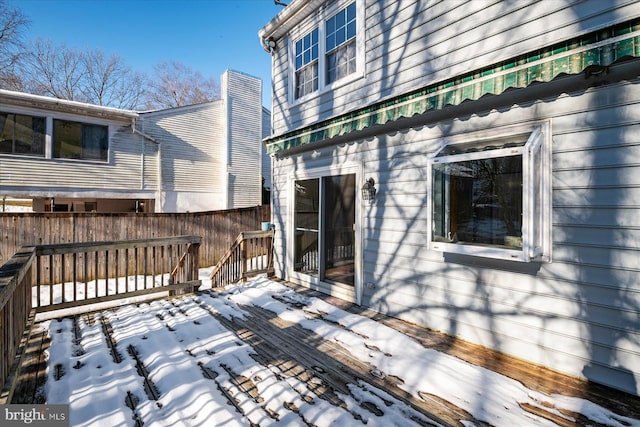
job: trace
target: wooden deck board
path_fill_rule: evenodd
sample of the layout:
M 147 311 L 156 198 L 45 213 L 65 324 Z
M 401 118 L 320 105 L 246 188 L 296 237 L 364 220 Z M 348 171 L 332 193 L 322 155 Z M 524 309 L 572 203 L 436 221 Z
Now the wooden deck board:
M 47 364 L 45 354 L 45 350 L 49 347 L 50 341 L 48 337 L 48 331 L 39 324 L 35 324 L 31 333 L 29 339 L 26 345 L 24 359 L 19 371 L 17 384 L 14 391 L 11 403 L 18 404 L 41 404 L 45 403 L 45 397 L 43 393 L 42 388 L 46 381 L 46 374 Z
M 386 392 L 436 423 L 451 426 L 463 426 L 462 421 L 469 421 L 480 427 L 488 425 L 475 419 L 466 411 L 436 396 L 422 394 L 418 397 L 410 395 L 401 388 L 400 379 L 390 376 L 381 378 L 372 373 L 372 366 L 354 357 L 336 342 L 329 341 L 297 324 L 291 323 L 262 308 L 251 306 L 241 306 L 248 316 L 231 320 L 209 309 L 209 314 L 235 334 L 238 340 L 252 347 L 255 360 L 262 365 L 275 367 L 282 377 L 290 377 L 302 382 L 318 397 L 336 406 L 347 406 L 340 396 L 349 393 L 347 384 L 367 383 Z M 529 388 L 549 394 L 557 393 L 587 399 L 618 414 L 640 419 L 640 398 L 564 375 L 449 336 L 372 311 L 347 302 L 286 283 L 302 295 L 319 297 L 333 305 L 355 314 L 362 315 L 400 331 L 415 339 L 427 348 L 432 348 L 457 357 L 470 363 L 487 368 L 519 381 Z M 41 325 L 36 324 L 31 334 L 12 403 L 44 403 L 43 385 L 47 378 L 44 352 L 49 344 L 48 333 Z M 235 387 L 249 399 L 260 402 L 253 379 L 235 376 L 233 380 Z M 541 408 L 523 407 L 527 411 L 550 420 L 562 426 L 582 425 L 580 417 L 576 415 L 576 422 L 571 422 Z M 93 322 L 93 315 L 84 314 L 86 323 Z M 426 427 L 432 423 L 415 420 Z M 381 408 L 369 408 L 373 412 Z
M 548 394 L 559 394 L 586 399 L 619 414 L 638 419 L 640 415 L 640 398 L 602 385 L 563 374 L 541 366 L 532 364 L 523 360 L 417 325 L 364 308 L 352 303 L 286 282 L 280 282 L 288 285 L 301 294 L 320 298 L 333 305 L 352 313 L 364 316 L 393 328 L 413 338 L 425 346 L 459 358 L 465 361 L 491 370 L 519 381 L 528 388 Z

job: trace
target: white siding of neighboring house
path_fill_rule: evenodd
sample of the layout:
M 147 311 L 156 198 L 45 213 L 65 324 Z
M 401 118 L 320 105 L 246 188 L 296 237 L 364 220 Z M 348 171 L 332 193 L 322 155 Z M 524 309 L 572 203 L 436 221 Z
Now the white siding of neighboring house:
M 363 305 L 569 374 L 579 376 L 638 395 L 640 390 L 640 269 L 638 253 L 640 225 L 640 79 L 633 79 L 517 103 L 510 91 L 499 96 L 501 108 L 476 111 L 459 118 L 442 112 L 438 121 L 430 121 L 426 112 L 423 125 L 338 144 L 274 156 L 272 176 L 272 217 L 276 225 L 275 251 L 277 275 L 287 279 L 287 233 L 291 227 L 289 190 L 294 172 L 352 163 L 362 165 L 363 177 L 374 177 L 379 194 L 374 205 L 362 205 L 362 216 L 358 219 L 362 235 Z M 485 1 L 461 2 L 367 1 L 366 77 L 291 108 L 286 100 L 286 43 L 280 43 L 274 62 L 274 101 L 275 135 L 428 84 L 640 15 L 638 2 L 491 2 Z M 465 256 L 448 257 L 427 247 L 431 228 L 427 221 L 431 193 L 427 187 L 428 158 L 439 148 L 444 137 L 539 121 L 549 120 L 552 134 L 552 217 L 553 263 L 522 263 Z
M 156 210 L 162 212 L 170 212 L 201 211 L 226 209 L 225 152 L 225 110 L 223 100 L 141 114 L 139 126 L 142 132 L 159 141 L 160 159 L 161 166 L 160 175 L 161 187 L 156 204 Z
M 228 208 L 237 208 L 261 205 L 262 189 L 262 163 L 263 111 L 261 103 L 262 95 L 262 83 L 259 79 L 237 72 L 229 70 L 222 76 L 222 96 L 226 104 L 228 125 L 227 137 L 228 151 L 228 161 L 229 199 Z
M 206 211 L 255 206 L 261 204 L 262 135 L 263 131 L 261 97 L 261 80 L 228 69 L 221 77 L 221 100 L 141 114 L 140 130 L 160 142 L 161 169 L 160 174 L 161 188 L 156 205 L 157 210 L 163 212 Z
M 2 104 L 0 110 L 42 117 L 46 116 L 61 119 L 109 126 L 110 143 L 109 162 L 60 159 L 51 159 L 12 155 L 0 155 L 0 194 L 28 197 L 52 197 L 153 198 L 154 193 L 149 191 L 157 187 L 157 176 L 142 173 L 143 168 L 142 153 L 145 152 L 144 164 L 155 161 L 155 148 L 151 143 L 132 133 L 130 120 L 114 120 L 33 108 L 17 107 Z

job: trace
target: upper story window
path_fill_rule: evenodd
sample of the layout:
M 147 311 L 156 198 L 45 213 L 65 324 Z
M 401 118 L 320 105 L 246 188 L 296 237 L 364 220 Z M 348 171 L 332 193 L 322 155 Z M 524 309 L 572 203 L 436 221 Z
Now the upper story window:
M 45 130 L 46 122 L 44 117 L 35 117 L 27 115 L 0 112 L 0 154 L 14 154 L 34 156 L 45 156 Z
M 296 99 L 308 94 L 318 89 L 318 29 L 316 28 L 295 43 L 295 64 L 296 72 L 295 79 L 296 83 L 295 94 Z
M 326 63 L 327 83 L 330 83 L 340 79 L 356 71 L 356 46 L 355 41 L 357 29 L 356 24 L 356 5 L 355 1 L 326 21 L 326 42 L 325 46 L 327 59 Z
M 431 245 L 433 249 L 463 254 L 522 261 L 549 260 L 551 247 L 550 188 L 550 152 L 548 138 L 548 125 L 543 125 L 533 131 L 487 139 L 445 145 L 431 161 L 432 202 L 431 217 L 432 230 Z
M 108 150 L 109 146 L 108 133 L 108 126 L 97 125 L 63 120 L 53 119 L 53 157 L 57 158 L 108 161 Z
M 293 63 L 295 72 L 293 79 L 293 99 L 296 100 L 320 90 L 355 73 L 363 68 L 358 47 L 358 35 L 364 32 L 359 27 L 364 19 L 358 17 L 357 1 L 354 1 L 338 10 L 329 9 L 312 29 L 300 37 L 294 38 L 291 59 Z

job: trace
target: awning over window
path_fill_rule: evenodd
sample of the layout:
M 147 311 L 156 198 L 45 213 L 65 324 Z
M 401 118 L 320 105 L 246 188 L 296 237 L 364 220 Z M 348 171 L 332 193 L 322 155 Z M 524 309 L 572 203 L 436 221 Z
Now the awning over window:
M 369 106 L 280 135 L 265 140 L 269 153 L 277 153 L 303 145 L 325 140 L 396 120 L 441 109 L 448 105 L 458 105 L 467 100 L 476 100 L 487 94 L 499 95 L 509 88 L 524 88 L 535 82 L 548 82 L 559 76 L 583 73 L 594 67 L 611 65 L 623 59 L 636 58 L 640 57 L 640 19 L 631 21 L 591 33 L 481 69 L 401 95 L 373 104 Z

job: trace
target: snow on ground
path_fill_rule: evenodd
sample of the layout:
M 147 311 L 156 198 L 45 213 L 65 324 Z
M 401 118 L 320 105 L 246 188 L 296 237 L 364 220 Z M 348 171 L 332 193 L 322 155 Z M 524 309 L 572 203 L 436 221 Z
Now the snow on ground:
M 213 316 L 212 312 L 231 320 L 251 317 L 244 306 L 260 307 L 344 347 L 353 357 L 374 366 L 380 376 L 393 375 L 402 379 L 400 387 L 420 400 L 420 393 L 433 394 L 467 411 L 477 419 L 497 426 L 556 425 L 522 409 L 522 404 L 540 407 L 568 420 L 565 410 L 580 413 L 594 422 L 610 426 L 640 426 L 640 421 L 620 416 L 584 399 L 544 394 L 527 388 L 515 380 L 423 346 L 399 332 L 365 317 L 344 311 L 320 299 L 297 294 L 289 288 L 262 277 L 240 287 L 233 287 L 216 298 L 206 294 L 171 300 L 164 299 L 127 305 L 96 314 L 94 323 L 80 316 L 81 339 L 75 339 L 73 320 L 47 320 L 52 344 L 48 351 L 48 376 L 45 389 L 48 404 L 70 404 L 71 426 L 134 426 L 137 418 L 147 426 L 266 426 L 275 425 L 304 426 L 406 426 L 433 423 L 424 416 L 382 390 L 363 382 L 348 385 L 349 394 L 339 393 L 345 407 L 335 406 L 315 395 L 304 382 L 282 374 L 276 366 L 259 364 L 253 356 L 256 352 Z M 109 324 L 122 361 L 117 364 L 109 351 L 103 331 L 105 321 Z M 136 357 L 144 366 L 159 398 L 153 401 L 136 364 Z M 251 379 L 258 395 L 253 397 L 238 390 L 237 377 Z M 382 414 L 367 410 L 366 402 L 382 410 Z M 238 409 L 229 403 L 230 393 Z M 208 277 L 208 271 L 202 271 L 201 278 Z

